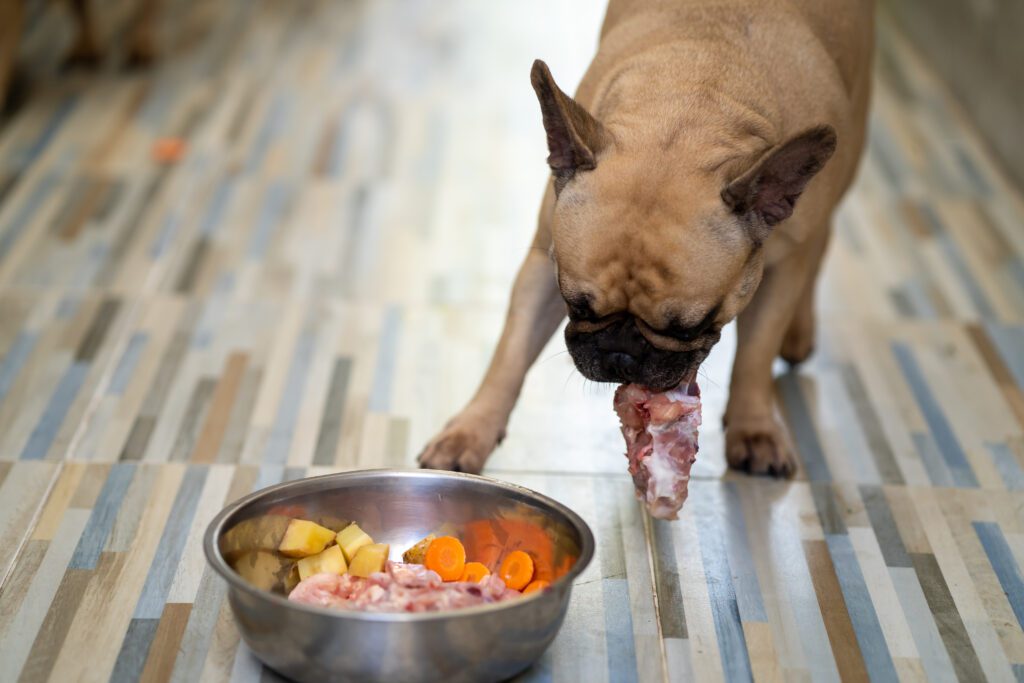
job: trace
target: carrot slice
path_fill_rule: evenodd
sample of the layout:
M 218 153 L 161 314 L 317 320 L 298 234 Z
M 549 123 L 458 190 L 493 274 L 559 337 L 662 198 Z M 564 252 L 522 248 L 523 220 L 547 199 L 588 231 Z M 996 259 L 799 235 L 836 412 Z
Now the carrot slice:
M 522 590 L 523 594 L 529 594 L 533 592 L 542 590 L 546 588 L 550 585 L 550 581 L 539 579 L 531 582 Z
M 490 572 L 485 565 L 479 562 L 466 562 L 463 573 L 458 581 L 465 582 L 479 582 L 486 577 L 490 575 Z
M 529 554 L 534 564 L 534 578 L 552 581 L 558 578 L 555 568 L 556 550 L 549 532 L 535 522 L 525 519 L 497 519 L 493 520 L 477 520 L 466 524 L 461 535 L 468 556 L 485 565 L 493 573 L 497 573 L 500 566 L 500 560 L 510 552 L 520 550 Z
M 529 554 L 534 564 L 534 578 L 549 580 L 554 580 L 554 546 L 548 532 L 543 528 L 530 520 L 510 519 L 504 519 L 497 522 L 499 526 L 505 535 L 504 549 L 505 553 L 517 550 L 523 551 Z
M 499 575 L 510 589 L 521 590 L 530 583 L 534 573 L 534 564 L 532 558 L 525 552 L 517 550 L 508 554 L 500 566 Z
M 444 536 L 434 539 L 428 547 L 424 565 L 435 572 L 445 581 L 456 581 L 460 579 L 465 568 L 466 553 L 463 544 L 457 539 L 450 536 Z

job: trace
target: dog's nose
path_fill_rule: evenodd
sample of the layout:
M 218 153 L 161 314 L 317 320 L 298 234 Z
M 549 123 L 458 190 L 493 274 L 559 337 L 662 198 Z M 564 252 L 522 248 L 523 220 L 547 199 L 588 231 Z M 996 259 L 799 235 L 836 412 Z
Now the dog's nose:
M 604 355 L 603 362 L 605 372 L 612 376 L 617 377 L 624 381 L 629 381 L 637 368 L 637 364 L 636 360 L 632 355 L 622 352 L 612 352 Z

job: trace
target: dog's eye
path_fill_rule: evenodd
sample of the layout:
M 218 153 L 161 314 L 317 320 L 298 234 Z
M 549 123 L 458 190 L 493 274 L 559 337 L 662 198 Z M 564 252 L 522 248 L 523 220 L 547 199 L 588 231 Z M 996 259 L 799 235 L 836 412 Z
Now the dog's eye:
M 706 330 L 706 328 L 702 329 L 689 329 L 670 332 L 670 336 L 681 341 L 688 342 L 696 341 Z
M 662 333 L 673 338 L 686 342 L 692 342 L 708 331 L 712 327 L 720 309 L 720 306 L 714 306 L 708 313 L 697 325 L 687 326 L 676 324 L 669 325 Z
M 695 328 L 685 328 L 677 326 L 671 326 L 661 331 L 661 334 L 683 342 L 692 342 L 700 336 L 703 330 Z
M 594 317 L 592 311 L 587 306 L 569 305 L 569 315 L 573 318 L 581 320 L 590 320 Z
M 567 301 L 567 306 L 569 315 L 572 319 L 590 322 L 598 321 L 598 317 L 586 300 L 578 301 Z

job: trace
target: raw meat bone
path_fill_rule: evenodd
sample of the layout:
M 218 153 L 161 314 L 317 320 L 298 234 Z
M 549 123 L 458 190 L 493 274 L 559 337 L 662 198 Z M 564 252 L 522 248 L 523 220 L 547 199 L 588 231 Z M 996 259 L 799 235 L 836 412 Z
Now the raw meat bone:
M 630 473 L 633 479 L 638 499 L 642 500 L 653 517 L 664 519 L 677 519 L 679 510 L 686 499 L 690 469 L 695 461 L 698 448 L 698 431 L 701 421 L 699 386 L 694 382 L 666 392 L 655 392 L 635 384 L 622 385 L 616 391 L 614 405 L 621 422 L 621 430 L 626 442 Z

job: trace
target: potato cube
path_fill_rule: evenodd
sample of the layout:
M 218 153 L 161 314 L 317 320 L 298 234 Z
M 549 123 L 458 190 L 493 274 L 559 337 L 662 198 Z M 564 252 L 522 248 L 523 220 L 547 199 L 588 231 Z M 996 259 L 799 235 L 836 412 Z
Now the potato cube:
M 388 544 L 371 544 L 360 547 L 352 561 L 349 564 L 349 574 L 354 576 L 366 578 L 374 573 L 383 571 L 386 562 L 389 556 L 390 549 Z
M 360 548 L 374 543 L 373 539 L 355 523 L 353 523 L 343 529 L 338 533 L 336 538 L 337 544 L 341 547 L 346 561 L 350 564 Z
M 299 575 L 301 580 L 318 573 L 344 574 L 348 568 L 340 547 L 336 545 L 331 545 L 319 554 L 300 559 L 297 563 Z
M 436 538 L 436 534 L 430 534 L 418 542 L 403 553 L 403 560 L 405 563 L 418 564 L 424 564 L 427 549 L 432 541 Z
M 335 532 L 308 520 L 292 519 L 287 528 L 278 549 L 280 553 L 289 557 L 298 558 L 305 557 L 319 553 L 335 538 Z

